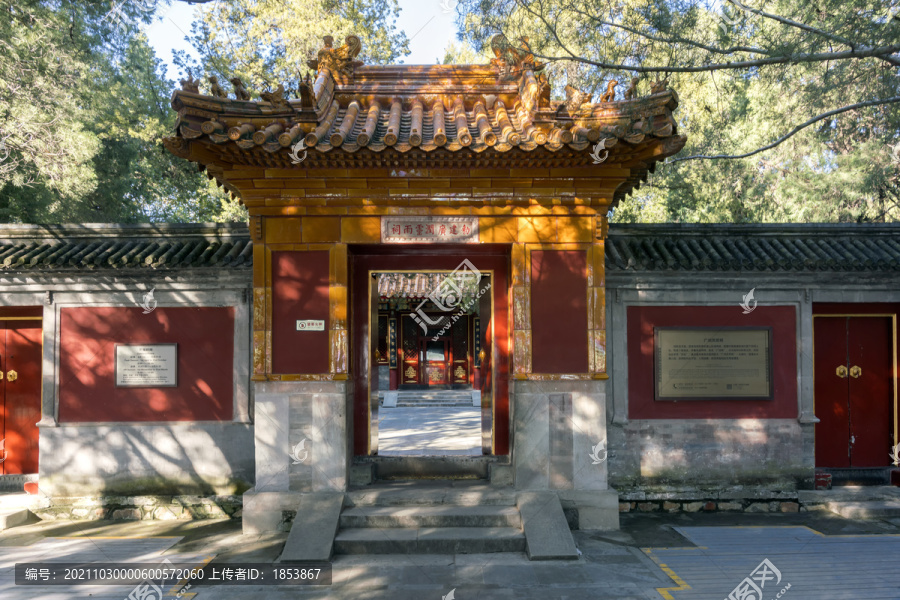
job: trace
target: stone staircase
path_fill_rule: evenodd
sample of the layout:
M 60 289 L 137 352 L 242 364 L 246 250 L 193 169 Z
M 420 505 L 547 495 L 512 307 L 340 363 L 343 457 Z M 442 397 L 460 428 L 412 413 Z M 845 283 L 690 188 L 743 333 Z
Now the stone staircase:
M 10 528 L 40 520 L 28 509 L 34 505 L 35 496 L 24 493 L 0 493 L 0 531 L 4 531 Z
M 467 407 L 480 406 L 480 400 L 473 400 L 473 390 L 422 390 L 418 391 L 408 391 L 378 392 L 383 401 L 382 406 L 386 408 L 399 407 Z M 480 398 L 480 394 L 475 397 Z
M 525 492 L 481 481 L 418 481 L 379 482 L 347 492 L 311 493 L 302 495 L 291 529 L 278 562 L 290 563 L 331 560 L 333 554 L 354 555 L 516 553 L 524 552 L 530 560 L 576 560 L 578 553 L 558 496 L 555 492 Z
M 338 554 L 445 554 L 468 553 L 521 552 L 526 549 L 526 540 L 514 490 L 495 489 L 488 484 L 475 483 L 448 488 L 423 489 L 422 484 L 399 483 L 392 485 L 381 485 L 347 493 L 339 522 L 339 529 L 334 542 L 334 551 Z

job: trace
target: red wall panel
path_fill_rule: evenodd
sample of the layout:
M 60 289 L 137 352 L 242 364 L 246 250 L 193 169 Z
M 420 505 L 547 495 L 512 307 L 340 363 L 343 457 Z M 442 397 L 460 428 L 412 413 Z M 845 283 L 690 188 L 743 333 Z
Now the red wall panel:
M 283 251 L 272 253 L 273 320 L 272 361 L 273 372 L 281 374 L 317 374 L 329 372 L 329 253 L 325 251 Z M 325 320 L 324 331 L 296 331 L 296 320 Z
M 778 418 L 796 418 L 798 413 L 797 380 L 796 309 L 790 306 L 757 307 L 751 314 L 744 315 L 740 306 L 683 306 L 629 307 L 627 313 L 629 419 Z M 653 360 L 654 328 L 669 326 L 692 327 L 772 326 L 774 400 L 746 400 L 738 399 L 714 400 L 654 401 L 654 367 Z
M 61 309 L 60 325 L 59 420 L 63 422 L 132 422 L 218 420 L 231 420 L 233 416 L 234 309 L 229 307 L 200 308 L 160 307 L 147 315 L 138 307 L 81 307 Z M 178 386 L 165 388 L 131 388 L 114 386 L 114 346 L 118 343 L 178 343 Z
M 585 251 L 536 250 L 531 252 L 531 318 L 533 348 L 532 353 L 532 369 L 534 373 L 587 373 L 589 369 L 588 349 L 587 278 L 587 257 Z

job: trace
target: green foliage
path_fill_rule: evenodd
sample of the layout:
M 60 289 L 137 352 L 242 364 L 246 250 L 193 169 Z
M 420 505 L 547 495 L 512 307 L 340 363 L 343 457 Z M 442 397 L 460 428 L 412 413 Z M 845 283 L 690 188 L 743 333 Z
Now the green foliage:
M 357 35 L 362 43 L 362 52 L 358 59 L 370 64 L 388 64 L 409 53 L 406 33 L 396 31 L 395 20 L 400 11 L 396 0 L 283 0 L 276 2 L 268 0 L 232 0 L 205 5 L 192 27 L 191 41 L 200 56 L 199 64 L 184 53 L 176 53 L 176 64 L 186 72 L 189 68 L 194 74 L 216 75 L 222 83 L 239 76 L 252 97 L 283 84 L 286 90 L 296 90 L 298 79 L 310 70 L 306 63 L 323 47 L 322 37 L 332 35 L 337 48 L 349 34 Z
M 224 195 L 191 165 L 165 151 L 160 139 L 173 129 L 175 117 L 167 104 L 174 82 L 165 79 L 163 68 L 137 26 L 151 15 L 144 4 L 103 2 L 89 4 L 32 0 L 14 3 L 8 0 L 0 5 L 4 15 L 0 22 L 0 137 L 9 153 L 0 165 L 0 222 L 83 222 L 202 221 L 241 218 Z M 109 12 L 118 5 L 119 16 Z
M 175 116 L 168 103 L 176 83 L 166 78 L 164 68 L 138 27 L 151 21 L 162 0 L 109 0 L 84 4 L 65 0 L 0 0 L 0 189 L 0 222 L 63 222 L 226 221 L 247 219 L 246 209 L 212 184 L 194 165 L 167 153 L 160 141 L 174 130 Z M 408 51 L 406 35 L 395 30 L 394 22 L 399 11 L 396 0 L 306 1 L 233 0 L 213 3 L 203 8 L 193 30 L 202 67 L 181 54 L 178 61 L 183 68 L 192 67 L 195 75 L 218 74 L 223 83 L 232 76 L 241 76 L 252 93 L 294 81 L 322 45 L 321 35 L 332 34 L 338 43 L 351 32 L 362 37 L 364 59 L 370 63 L 393 62 Z
M 649 81 L 667 76 L 682 101 L 675 113 L 680 133 L 688 135 L 687 147 L 675 158 L 699 155 L 743 155 L 772 143 L 797 126 L 827 111 L 866 101 L 896 99 L 900 94 L 900 6 L 892 10 L 890 0 L 822 0 L 813 4 L 804 0 L 748 0 L 742 10 L 736 2 L 697 0 L 502 0 L 461 0 L 460 21 L 467 39 L 478 48 L 486 48 L 492 36 L 502 31 L 510 40 L 526 35 L 534 52 L 546 60 L 557 99 L 565 82 L 598 96 L 610 78 L 625 83 L 634 71 L 644 73 L 639 93 L 649 93 Z M 659 165 L 647 183 L 613 211 L 614 221 L 750 222 L 857 221 L 895 221 L 900 219 L 900 161 L 892 156 L 892 147 L 900 141 L 900 103 L 887 103 L 877 106 L 855 109 L 817 122 L 772 149 L 741 159 L 696 159 Z
M 469 45 L 465 43 L 458 43 L 450 42 L 445 49 L 443 59 L 438 63 L 447 65 L 454 64 L 487 64 L 493 56 L 484 48 L 481 53 L 477 52 Z

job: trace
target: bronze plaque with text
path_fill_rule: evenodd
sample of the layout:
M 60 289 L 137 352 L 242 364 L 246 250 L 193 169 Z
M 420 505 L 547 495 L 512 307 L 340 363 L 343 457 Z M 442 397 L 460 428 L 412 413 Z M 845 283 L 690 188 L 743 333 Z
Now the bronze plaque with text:
M 730 399 L 773 399 L 771 327 L 682 328 L 678 327 L 659 327 L 654 329 L 655 401 Z

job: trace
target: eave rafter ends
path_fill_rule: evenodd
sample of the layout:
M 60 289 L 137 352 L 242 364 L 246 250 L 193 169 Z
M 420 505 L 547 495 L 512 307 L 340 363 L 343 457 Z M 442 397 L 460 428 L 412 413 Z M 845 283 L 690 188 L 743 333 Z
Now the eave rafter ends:
M 210 176 L 234 193 L 238 193 L 218 176 L 231 165 L 251 165 L 278 168 L 290 167 L 289 153 L 298 149 L 318 158 L 301 166 L 309 168 L 319 165 L 367 166 L 404 165 L 426 153 L 460 153 L 459 158 L 475 165 L 487 160 L 509 166 L 522 166 L 545 162 L 562 150 L 574 167 L 597 164 L 591 155 L 603 157 L 604 163 L 633 168 L 628 191 L 644 179 L 653 164 L 680 151 L 686 139 L 678 134 L 672 112 L 678 105 L 678 95 L 663 82 L 652 83 L 649 96 L 638 97 L 639 82 L 634 80 L 621 100 L 615 100 L 613 81 L 597 103 L 587 94 L 566 85 L 566 101 L 550 101 L 550 84 L 524 38 L 514 45 L 500 35 L 491 40 L 495 58 L 487 65 L 417 65 L 365 66 L 356 59 L 362 48 L 357 36 L 350 36 L 336 49 L 330 36 L 324 37 L 324 46 L 308 65 L 317 71 L 314 80 L 307 75 L 296 90 L 278 89 L 261 93 L 259 100 L 253 102 L 240 79 L 231 79 L 234 97 L 230 99 L 215 77 L 209 77 L 209 93 L 200 93 L 199 81 L 190 76 L 172 96 L 172 108 L 177 111 L 176 134 L 163 140 L 170 152 L 208 167 Z

